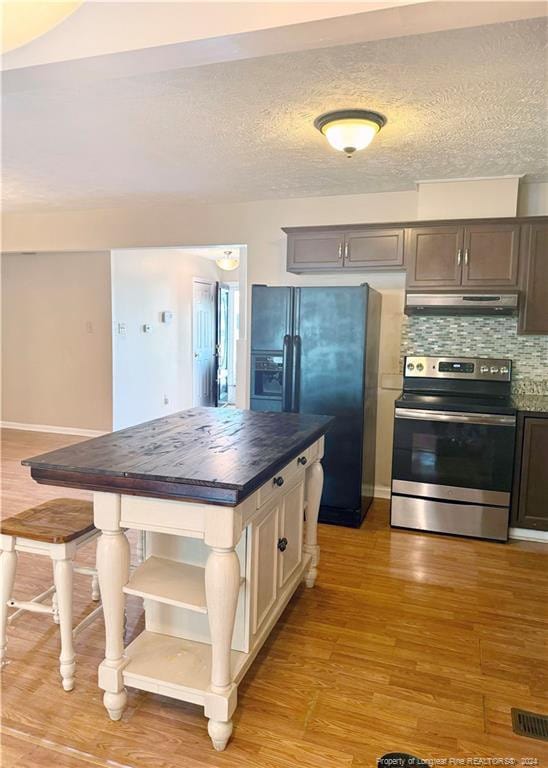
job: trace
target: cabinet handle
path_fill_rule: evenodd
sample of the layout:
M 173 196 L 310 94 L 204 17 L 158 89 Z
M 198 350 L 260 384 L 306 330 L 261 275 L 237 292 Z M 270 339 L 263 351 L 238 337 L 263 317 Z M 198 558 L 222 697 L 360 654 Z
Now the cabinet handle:
M 307 458 L 304 456 L 300 457 L 299 457 L 297 461 L 298 464 L 304 466 L 307 464 Z
M 280 477 L 275 477 L 273 480 L 273 484 L 279 487 L 283 486 L 284 482 L 284 480 L 282 476 L 278 476 Z
M 277 546 L 280 552 L 284 552 L 287 548 L 288 542 L 287 538 L 283 537 L 283 538 L 278 539 L 278 543 Z
M 338 259 L 340 260 L 342 257 L 342 243 L 339 243 L 338 248 Z
M 460 266 L 461 264 L 462 253 L 462 249 L 459 248 L 457 252 L 457 265 Z
M 347 240 L 345 243 L 344 254 L 345 259 L 346 261 L 349 257 L 349 244 Z
M 469 250 L 470 249 L 466 248 L 464 254 L 464 262 L 465 266 L 468 266 L 469 254 Z

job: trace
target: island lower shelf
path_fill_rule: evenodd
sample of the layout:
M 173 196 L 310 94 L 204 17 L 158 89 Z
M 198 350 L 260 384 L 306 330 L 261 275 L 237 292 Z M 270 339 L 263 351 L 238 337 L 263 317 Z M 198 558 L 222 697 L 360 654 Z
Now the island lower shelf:
M 207 604 L 205 590 L 205 568 L 161 557 L 151 556 L 135 569 L 123 591 L 128 594 L 183 608 L 205 614 L 207 613 Z M 245 578 L 241 577 L 240 586 L 244 583 Z
M 145 630 L 125 649 L 126 663 L 122 672 L 125 685 L 131 687 L 203 706 L 210 688 L 211 672 L 211 644 Z M 280 595 L 275 609 L 254 640 L 253 646 L 248 653 L 232 650 L 230 661 L 232 682 L 237 686 L 255 658 L 274 625 L 284 610 L 311 563 L 311 555 L 307 554 Z

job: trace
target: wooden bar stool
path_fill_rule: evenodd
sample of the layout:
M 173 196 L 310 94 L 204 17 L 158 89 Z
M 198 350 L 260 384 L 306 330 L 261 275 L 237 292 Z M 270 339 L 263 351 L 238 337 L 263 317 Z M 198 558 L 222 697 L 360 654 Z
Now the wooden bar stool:
M 101 606 L 97 607 L 73 629 L 72 592 L 73 571 L 92 576 L 91 598 L 96 602 L 100 596 L 96 568 L 72 565 L 77 549 L 100 535 L 93 523 L 93 503 L 86 501 L 62 498 L 49 501 L 26 510 L 0 523 L 0 604 L 0 660 L 4 663 L 7 643 L 7 626 L 24 611 L 28 611 L 52 615 L 54 621 L 60 625 L 61 650 L 60 659 L 60 672 L 64 689 L 69 692 L 74 686 L 75 661 L 73 638 L 94 620 L 102 610 Z M 22 552 L 49 556 L 53 562 L 54 585 L 29 601 L 13 600 L 13 588 L 16 574 L 17 552 Z M 12 615 L 7 617 L 10 606 L 17 609 Z M 52 602 L 48 605 L 43 602 L 52 594 Z

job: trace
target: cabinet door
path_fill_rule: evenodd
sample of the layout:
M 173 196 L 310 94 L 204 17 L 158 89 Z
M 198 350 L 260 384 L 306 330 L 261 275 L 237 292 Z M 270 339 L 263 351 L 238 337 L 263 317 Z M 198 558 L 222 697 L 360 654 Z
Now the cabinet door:
M 282 496 L 280 515 L 280 536 L 278 544 L 279 553 L 278 557 L 279 587 L 282 588 L 298 567 L 302 559 L 304 508 L 304 477 Z
M 349 268 L 378 268 L 403 266 L 404 228 L 397 229 L 375 229 L 351 232 L 346 232 L 344 251 L 344 267 Z
M 340 231 L 328 232 L 311 232 L 288 233 L 287 258 L 287 270 L 293 272 L 299 272 L 340 269 L 343 267 L 344 232 Z
M 521 285 L 522 291 L 518 329 L 519 333 L 548 334 L 548 222 L 526 225 L 523 229 L 522 245 L 524 249 L 522 256 L 523 260 L 521 272 L 522 276 Z
M 405 261 L 407 269 L 407 287 L 431 289 L 458 287 L 461 283 L 463 229 L 458 226 L 436 226 L 438 227 L 411 228 L 406 230 L 405 251 Z
M 253 524 L 252 543 L 252 572 L 251 595 L 251 634 L 255 635 L 262 627 L 276 601 L 278 581 L 278 541 L 280 510 L 278 500 L 266 507 Z
M 495 224 L 466 225 L 464 232 L 464 247 L 462 277 L 462 285 L 480 287 L 497 287 L 516 288 L 518 284 L 518 263 L 520 226 L 515 224 Z
M 519 480 L 519 496 L 516 526 L 548 531 L 548 474 L 546 470 L 548 461 L 548 418 L 525 417 L 523 427 L 523 437 L 521 457 L 521 472 Z

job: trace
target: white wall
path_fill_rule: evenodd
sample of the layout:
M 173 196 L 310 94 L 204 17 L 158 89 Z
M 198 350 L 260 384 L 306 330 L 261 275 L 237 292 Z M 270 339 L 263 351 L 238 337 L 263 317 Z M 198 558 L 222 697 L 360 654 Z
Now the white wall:
M 513 217 L 517 215 L 519 176 L 433 181 L 418 182 L 418 198 L 417 217 L 421 220 L 451 218 L 470 218 Z M 446 213 L 450 208 L 451 216 Z
M 213 261 L 173 250 L 150 249 L 112 251 L 113 363 L 114 378 L 113 413 L 114 430 L 192 407 L 192 281 L 195 276 L 217 281 L 220 273 Z M 162 311 L 173 311 L 173 320 L 168 324 L 160 322 Z M 125 335 L 118 332 L 118 323 L 125 324 Z M 142 332 L 145 324 L 151 325 L 151 332 Z
M 244 283 L 301 284 L 338 283 L 341 275 L 307 278 L 287 274 L 285 270 L 286 238 L 280 227 L 287 226 L 417 220 L 418 195 L 416 191 L 400 192 L 266 201 L 226 205 L 166 207 L 155 210 L 98 210 L 43 214 L 5 214 L 4 219 L 4 248 L 16 249 L 137 247 L 151 245 L 209 245 L 227 243 L 247 243 L 248 259 L 242 261 L 241 278 Z M 365 273 L 347 280 L 360 282 L 367 280 L 384 295 L 381 325 L 381 341 L 378 433 L 377 492 L 385 491 L 390 481 L 393 402 L 400 384 L 399 371 L 400 334 L 404 294 L 404 277 L 394 273 Z M 527 184 L 526 197 L 520 194 L 519 214 L 548 214 L 548 199 L 544 184 Z M 242 315 L 238 376 L 243 392 L 247 392 L 248 360 L 248 318 Z M 443 213 L 449 219 L 454 215 L 450 199 Z
M 61 253 L 52 252 L 35 254 L 2 254 L 2 421 L 7 422 L 106 431 L 112 427 L 110 323 L 110 254 L 106 252 Z

